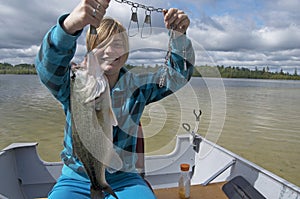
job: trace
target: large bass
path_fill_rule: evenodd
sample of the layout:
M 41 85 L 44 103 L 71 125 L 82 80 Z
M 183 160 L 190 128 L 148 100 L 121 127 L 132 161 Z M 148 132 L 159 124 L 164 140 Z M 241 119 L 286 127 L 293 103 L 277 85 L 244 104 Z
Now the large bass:
M 118 198 L 106 181 L 105 176 L 105 170 L 106 168 L 112 171 L 120 170 L 122 167 L 122 161 L 113 148 L 113 143 L 112 126 L 117 125 L 117 121 L 112 110 L 109 85 L 106 77 L 101 70 L 93 53 L 87 53 L 87 64 L 81 64 L 72 68 L 71 87 L 71 101 L 73 150 L 75 154 L 83 164 L 87 174 L 89 176 L 91 183 L 91 199 L 97 199 L 104 198 L 104 192 L 110 193 L 112 195 L 116 198 Z

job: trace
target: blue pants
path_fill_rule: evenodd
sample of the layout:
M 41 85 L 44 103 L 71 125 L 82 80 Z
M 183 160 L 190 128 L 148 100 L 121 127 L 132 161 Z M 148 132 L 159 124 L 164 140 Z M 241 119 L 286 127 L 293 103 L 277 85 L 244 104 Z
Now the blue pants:
M 147 199 L 154 199 L 156 198 L 152 191 L 141 177 L 136 173 L 124 173 L 116 178 L 115 178 L 113 182 L 108 182 L 118 197 L 120 199 L 136 199 L 140 198 Z M 90 199 L 90 182 L 88 181 L 73 179 L 65 175 L 61 175 L 57 182 L 49 194 L 48 198 L 51 199 Z M 115 198 L 107 193 L 105 199 L 113 199 Z

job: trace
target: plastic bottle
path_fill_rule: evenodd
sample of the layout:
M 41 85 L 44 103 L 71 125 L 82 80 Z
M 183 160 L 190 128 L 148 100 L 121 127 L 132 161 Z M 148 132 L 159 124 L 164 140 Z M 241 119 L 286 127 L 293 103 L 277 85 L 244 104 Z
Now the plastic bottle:
M 179 188 L 179 193 L 180 199 L 186 199 L 190 197 L 190 185 L 191 185 L 189 173 L 189 169 L 190 165 L 188 164 L 182 164 L 180 165 L 181 171 L 180 176 L 178 184 Z

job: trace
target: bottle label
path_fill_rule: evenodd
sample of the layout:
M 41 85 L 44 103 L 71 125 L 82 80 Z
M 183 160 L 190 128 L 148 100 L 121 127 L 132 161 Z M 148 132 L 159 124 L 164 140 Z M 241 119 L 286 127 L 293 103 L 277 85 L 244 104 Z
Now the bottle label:
M 180 184 L 179 182 L 179 195 L 181 199 L 186 199 L 190 197 L 190 180 L 185 180 L 183 183 L 183 179 L 180 180 L 182 180 Z
M 190 180 L 187 180 L 185 183 L 185 187 L 184 185 L 185 189 L 185 198 L 189 198 L 190 196 Z

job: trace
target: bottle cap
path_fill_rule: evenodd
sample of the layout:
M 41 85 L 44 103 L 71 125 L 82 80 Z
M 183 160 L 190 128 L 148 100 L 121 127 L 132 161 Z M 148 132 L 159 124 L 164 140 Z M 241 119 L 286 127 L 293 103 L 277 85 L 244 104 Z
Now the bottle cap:
M 190 165 L 188 164 L 182 164 L 180 165 L 181 171 L 189 171 L 189 169 Z

